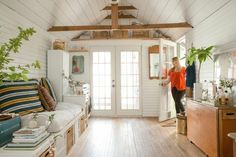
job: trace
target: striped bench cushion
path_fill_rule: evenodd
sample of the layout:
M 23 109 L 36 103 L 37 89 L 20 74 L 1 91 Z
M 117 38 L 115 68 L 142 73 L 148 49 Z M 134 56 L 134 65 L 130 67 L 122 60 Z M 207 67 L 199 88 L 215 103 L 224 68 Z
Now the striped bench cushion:
M 41 80 L 40 85 L 41 85 L 47 89 L 54 100 L 56 102 L 57 102 L 56 95 L 52 86 L 49 79 L 45 78 L 41 78 Z
M 4 82 L 4 83 L 0 85 L 0 109 L 2 113 L 17 113 L 21 115 L 25 115 L 30 113 L 44 111 L 44 109 L 39 99 L 39 95 L 37 85 L 38 87 L 38 81 L 36 80 L 30 80 L 26 82 L 22 81 L 12 82 Z

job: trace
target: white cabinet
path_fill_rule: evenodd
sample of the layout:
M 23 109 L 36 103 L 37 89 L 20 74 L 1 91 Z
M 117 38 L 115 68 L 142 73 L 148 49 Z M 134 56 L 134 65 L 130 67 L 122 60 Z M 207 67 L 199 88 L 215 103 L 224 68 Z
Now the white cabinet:
M 85 111 L 86 117 L 88 117 L 88 115 L 90 112 L 90 85 L 86 83 L 84 84 L 83 84 L 78 87 L 77 86 L 77 91 L 81 94 L 73 94 L 75 95 L 68 94 L 64 94 L 63 97 L 63 101 L 66 102 L 80 105 Z
M 91 108 L 90 103 L 90 88 L 89 84 L 84 84 L 82 85 L 78 88 L 81 94 L 79 95 L 74 95 L 64 94 L 63 99 L 64 103 L 65 102 L 81 105 L 82 109 L 83 108 L 85 116 L 87 117 L 85 118 L 88 118 L 90 113 Z
M 87 104 L 88 99 L 86 95 L 64 95 L 63 98 L 64 102 L 66 102 L 76 104 L 83 106 L 85 106 L 86 102 Z
M 65 51 L 61 50 L 50 50 L 48 51 L 47 62 L 47 75 L 49 80 L 50 80 L 53 87 L 55 91 L 56 96 L 58 101 L 62 101 L 63 97 L 63 94 L 67 92 L 66 90 L 68 89 L 68 81 L 65 80 L 62 75 L 63 73 L 67 76 L 69 76 L 69 53 Z

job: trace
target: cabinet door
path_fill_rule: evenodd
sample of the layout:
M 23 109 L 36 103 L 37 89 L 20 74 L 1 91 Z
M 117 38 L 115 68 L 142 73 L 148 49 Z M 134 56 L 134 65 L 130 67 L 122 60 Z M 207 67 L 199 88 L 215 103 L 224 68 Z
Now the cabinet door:
M 217 157 L 219 156 L 218 147 L 218 139 L 219 141 L 218 134 L 218 110 L 217 108 L 201 104 L 200 103 L 188 100 L 187 103 L 187 138 L 197 146 L 205 153 L 210 157 Z
M 48 68 L 47 66 L 48 70 L 47 76 L 51 83 L 56 95 L 58 101 L 60 101 L 62 100 L 61 95 L 62 97 L 62 84 L 64 84 L 60 81 L 62 81 L 62 71 L 63 71 L 62 67 L 63 61 L 62 62 L 63 56 L 63 52 L 59 52 L 55 50 L 51 50 L 49 51 L 48 52 L 48 63 L 47 61 Z
M 64 92 L 65 94 L 68 85 L 67 81 L 64 79 L 62 75 L 63 73 L 64 72 L 66 76 L 69 76 L 69 55 L 67 52 L 59 50 L 51 50 L 49 51 L 48 52 L 48 63 L 47 61 L 48 69 L 48 74 L 47 72 L 48 77 L 51 82 L 57 97 L 58 102 L 59 101 L 62 101 L 62 96 Z
M 220 147 L 220 157 L 232 157 L 233 155 L 233 140 L 228 137 L 228 134 L 234 132 L 236 132 L 236 110 L 234 109 L 225 109 L 223 110 L 219 110 L 219 125 Z

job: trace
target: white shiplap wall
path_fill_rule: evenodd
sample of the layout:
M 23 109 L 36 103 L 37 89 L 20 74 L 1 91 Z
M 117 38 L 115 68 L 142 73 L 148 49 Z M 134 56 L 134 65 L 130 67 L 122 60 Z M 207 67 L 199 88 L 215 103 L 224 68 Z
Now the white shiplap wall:
M 11 65 L 23 65 L 34 62 L 35 60 L 39 60 L 41 64 L 41 69 L 36 71 L 31 71 L 30 76 L 30 78 L 39 78 L 43 76 L 46 76 L 46 53 L 49 48 L 50 48 L 51 42 L 50 34 L 45 31 L 31 22 L 26 18 L 20 15 L 12 9 L 0 3 L 0 44 L 4 43 L 5 42 L 9 40 L 7 39 L 14 37 L 18 34 L 18 30 L 17 27 L 20 26 L 24 28 L 34 27 L 37 33 L 36 33 L 31 37 L 29 41 L 24 42 L 23 45 L 20 50 L 20 53 L 16 54 L 12 54 L 11 56 L 14 60 Z
M 216 46 L 216 51 L 217 53 L 230 51 L 235 50 L 236 50 L 236 16 L 236 11 L 235 9 L 236 5 L 236 1 L 234 0 L 230 0 L 232 1 L 225 1 L 227 3 L 222 3 L 220 7 L 203 20 L 198 23 L 196 23 L 194 28 L 186 34 L 187 48 L 191 47 L 192 42 L 194 46 L 198 48 L 199 47 L 214 45 Z M 213 80 L 213 62 L 209 60 L 202 65 L 201 74 L 201 80 Z M 224 1 L 219 1 L 219 2 L 223 2 Z
M 159 116 L 160 108 L 160 91 L 159 80 L 150 80 L 149 77 L 149 72 L 148 51 L 148 47 L 154 45 L 151 43 L 146 44 L 142 45 L 142 89 L 143 115 L 144 117 L 155 116 Z

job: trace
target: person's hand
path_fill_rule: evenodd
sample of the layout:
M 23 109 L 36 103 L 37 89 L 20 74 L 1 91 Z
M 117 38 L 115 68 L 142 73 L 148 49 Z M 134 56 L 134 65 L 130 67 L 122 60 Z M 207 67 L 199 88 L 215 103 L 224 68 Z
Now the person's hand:
M 164 86 L 168 85 L 164 82 L 160 83 L 160 86 Z

